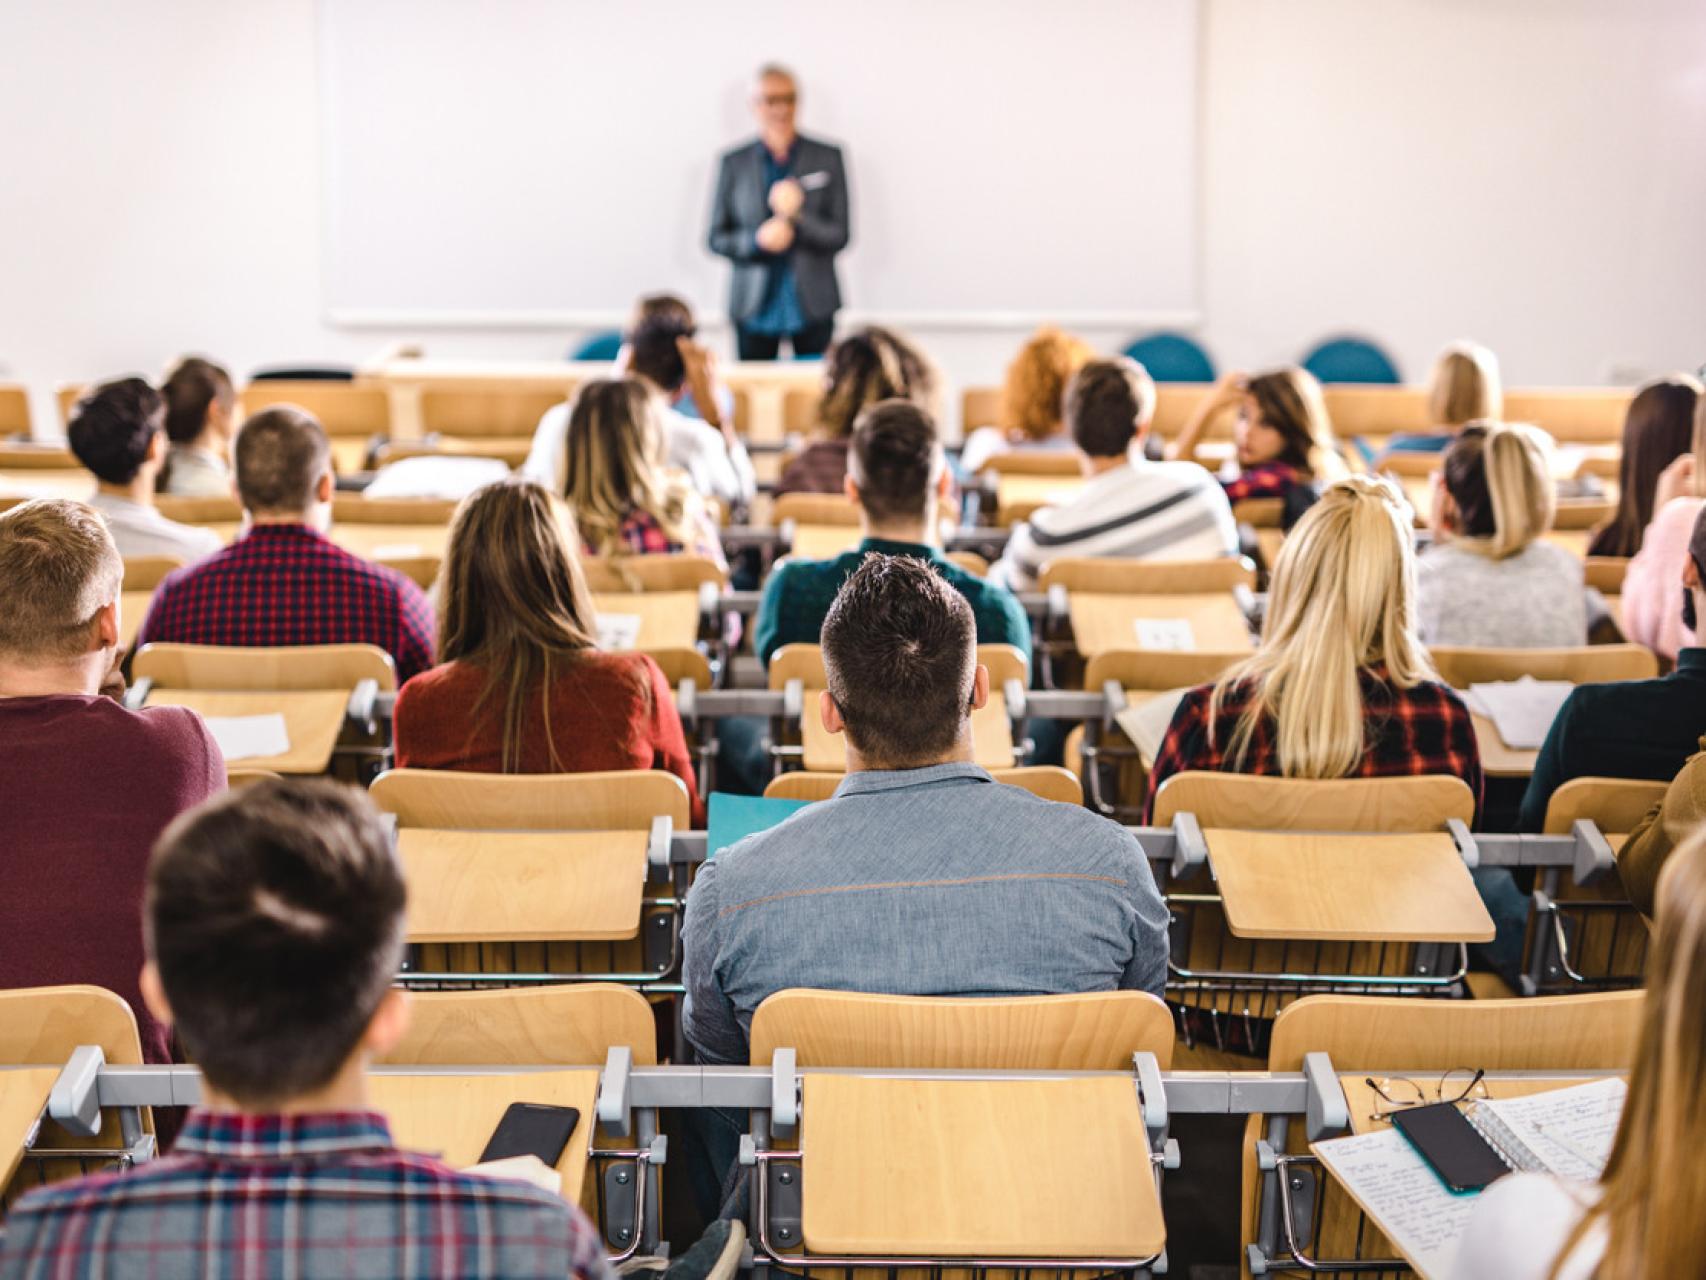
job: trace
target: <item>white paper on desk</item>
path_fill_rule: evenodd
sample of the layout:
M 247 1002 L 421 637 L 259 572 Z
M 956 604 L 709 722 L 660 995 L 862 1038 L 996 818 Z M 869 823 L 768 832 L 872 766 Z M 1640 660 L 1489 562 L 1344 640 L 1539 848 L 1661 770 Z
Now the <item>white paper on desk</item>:
M 377 561 L 419 558 L 424 554 L 420 546 L 413 544 L 388 544 L 373 547 L 369 555 L 370 559 Z
M 1456 1252 L 1478 1195 L 1451 1193 L 1400 1132 L 1389 1127 L 1376 1132 L 1313 1143 L 1312 1150 L 1426 1280 L 1441 1280 L 1452 1275 Z
M 1159 693 L 1139 703 L 1130 704 L 1114 715 L 1116 723 L 1136 747 L 1146 767 L 1153 764 L 1179 704 L 1188 690 L 1182 688 Z
M 1585 1181 L 1596 1180 L 1604 1170 L 1620 1120 L 1627 1089 L 1622 1078 L 1613 1077 L 1573 1087 L 1557 1089 L 1529 1095 L 1477 1102 L 1471 1114 L 1471 1122 L 1501 1149 L 1517 1157 L 1518 1164 L 1527 1169 Z
M 1512 750 L 1533 750 L 1541 747 L 1560 708 L 1575 686 L 1568 681 L 1540 681 L 1526 676 L 1516 681 L 1471 685 L 1469 692 L 1475 702 L 1493 722 L 1503 743 Z
M 557 1195 L 562 1194 L 562 1175 L 558 1170 L 546 1165 L 537 1155 L 528 1154 L 519 1156 L 485 1162 L 468 1167 L 463 1172 L 493 1179 L 520 1181 Z
M 641 622 L 640 616 L 631 614 L 599 614 L 596 619 L 598 648 L 610 652 L 633 650 L 637 645 Z
M 499 459 L 456 455 L 429 455 L 402 459 L 381 469 L 362 494 L 367 498 L 433 498 L 458 501 L 487 484 L 504 479 L 509 473 L 509 466 Z
M 1166 651 L 1195 651 L 1196 645 L 1192 628 L 1188 618 L 1139 618 L 1134 620 L 1134 625 L 1138 646 L 1144 649 Z
M 278 712 L 253 716 L 223 717 L 205 717 L 204 722 L 214 737 L 226 762 L 285 755 L 291 748 L 284 716 Z

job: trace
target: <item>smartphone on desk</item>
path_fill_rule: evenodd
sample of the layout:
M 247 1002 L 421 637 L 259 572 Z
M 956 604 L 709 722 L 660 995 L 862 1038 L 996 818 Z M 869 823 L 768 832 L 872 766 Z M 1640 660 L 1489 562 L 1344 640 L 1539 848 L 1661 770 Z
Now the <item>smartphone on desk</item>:
M 516 1102 L 508 1106 L 480 1156 L 480 1164 L 532 1154 L 537 1157 L 548 1167 L 555 1169 L 578 1123 L 580 1112 L 574 1108 L 543 1104 Z
M 1392 1122 L 1452 1192 L 1459 1193 L 1478 1191 L 1511 1171 L 1508 1164 L 1453 1103 L 1436 1103 L 1402 1110 L 1392 1113 Z

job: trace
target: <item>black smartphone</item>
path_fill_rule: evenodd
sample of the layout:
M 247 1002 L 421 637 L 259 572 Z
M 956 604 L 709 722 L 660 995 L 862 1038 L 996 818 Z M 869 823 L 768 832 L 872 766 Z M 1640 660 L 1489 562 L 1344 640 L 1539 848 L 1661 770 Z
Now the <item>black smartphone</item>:
M 1391 1120 L 1451 1191 L 1461 1193 L 1479 1190 L 1512 1171 L 1499 1154 L 1452 1103 L 1437 1103 L 1396 1111 Z
M 556 1166 L 578 1123 L 580 1114 L 578 1109 L 552 1105 L 517 1102 L 509 1105 L 479 1158 L 481 1163 L 531 1154 L 537 1156 L 548 1168 Z

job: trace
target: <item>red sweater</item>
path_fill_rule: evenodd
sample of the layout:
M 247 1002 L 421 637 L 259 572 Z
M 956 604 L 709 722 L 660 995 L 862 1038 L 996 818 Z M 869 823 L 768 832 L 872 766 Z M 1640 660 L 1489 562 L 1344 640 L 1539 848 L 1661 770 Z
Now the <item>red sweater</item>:
M 559 764 L 551 760 L 537 699 L 527 702 L 520 773 L 579 772 L 658 769 L 676 774 L 686 784 L 696 825 L 702 821 L 702 808 L 683 730 L 670 689 L 656 663 L 646 654 L 589 651 L 555 679 L 549 702 L 550 726 Z M 459 660 L 412 677 L 401 689 L 395 707 L 395 747 L 398 766 L 501 773 L 503 704 L 496 697 L 475 715 L 487 678 L 483 669 Z

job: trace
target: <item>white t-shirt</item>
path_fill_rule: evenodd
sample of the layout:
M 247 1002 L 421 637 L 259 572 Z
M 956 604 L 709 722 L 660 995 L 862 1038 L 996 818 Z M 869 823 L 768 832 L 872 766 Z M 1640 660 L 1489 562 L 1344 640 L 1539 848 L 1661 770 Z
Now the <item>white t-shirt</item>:
M 1501 1178 L 1480 1195 L 1458 1249 L 1453 1280 L 1547 1280 L 1555 1258 L 1595 1196 L 1594 1184 L 1571 1182 L 1542 1174 L 1518 1173 Z M 1574 1251 L 1559 1273 L 1560 1280 L 1589 1280 L 1602 1257 L 1605 1245 L 1604 1229 L 1597 1225 Z
M 666 438 L 667 464 L 685 472 L 690 485 L 702 495 L 729 504 L 751 500 L 756 491 L 756 476 L 746 449 L 737 440 L 731 449 L 718 429 L 666 406 L 661 411 Z M 522 474 L 560 494 L 566 477 L 566 433 L 571 405 L 567 402 L 548 408 L 538 424 Z
M 129 558 L 155 556 L 176 558 L 187 565 L 221 550 L 223 542 L 214 530 L 169 520 L 152 507 L 97 492 L 87 503 L 105 518 L 121 557 Z

